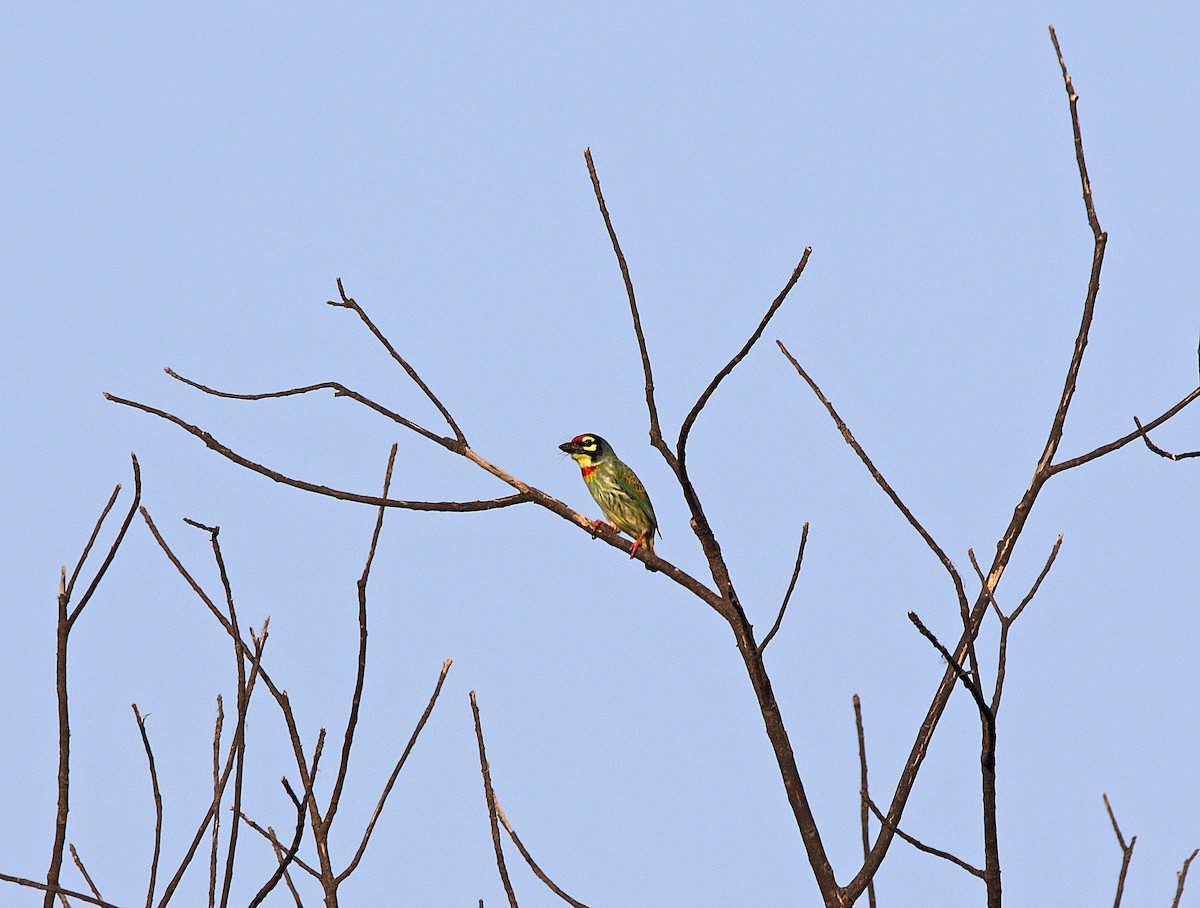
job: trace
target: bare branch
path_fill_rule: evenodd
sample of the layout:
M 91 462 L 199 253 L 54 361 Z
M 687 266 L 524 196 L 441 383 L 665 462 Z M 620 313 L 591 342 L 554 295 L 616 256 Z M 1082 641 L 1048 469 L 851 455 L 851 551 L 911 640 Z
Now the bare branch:
M 439 411 L 455 435 L 459 443 L 465 447 L 469 447 L 467 440 L 447 409 L 421 378 L 412 366 L 400 355 L 387 338 L 376 326 L 370 318 L 354 299 L 347 297 L 343 287 L 342 280 L 338 277 L 337 282 L 340 301 L 330 300 L 326 303 L 331 306 L 350 309 L 355 312 L 376 338 L 385 348 L 391 356 L 406 372 Z
M 649 418 L 649 435 L 651 443 L 662 455 L 672 469 L 678 474 L 678 466 L 676 458 L 663 439 L 655 400 L 652 368 L 628 265 L 622 250 L 606 205 L 590 149 L 586 148 L 584 154 L 587 167 L 597 201 L 617 259 L 628 297 L 632 319 L 645 376 L 645 394 Z
M 114 488 L 109 499 L 101 512 L 87 541 L 84 546 L 73 571 L 70 580 L 65 587 L 65 593 L 69 599 L 72 595 L 75 584 L 80 573 L 108 515 L 117 501 L 122 486 L 119 482 Z
M 1182 400 L 1154 419 L 1142 426 L 1135 417 L 1138 429 L 1114 441 L 1101 446 L 1085 454 L 1053 465 L 1047 472 L 1052 475 L 1063 472 L 1089 462 L 1114 451 L 1139 438 L 1147 439 L 1146 433 L 1162 425 L 1200 397 L 1200 387 L 1185 396 Z
M 868 766 L 865 745 L 865 736 L 860 699 L 857 693 L 852 698 L 855 720 L 860 767 L 860 793 L 861 803 L 860 820 L 864 862 L 870 854 L 869 813 L 871 805 L 868 780 Z M 870 908 L 877 908 L 873 877 L 867 883 L 868 900 Z
M 221 785 L 220 746 L 224 717 L 222 696 L 218 692 L 216 700 L 217 709 L 214 730 L 212 757 L 213 789 L 213 803 L 218 806 L 213 815 L 209 873 L 209 908 L 214 908 L 216 895 L 216 882 L 220 821 L 219 807 L 223 790 Z
M 69 843 L 68 847 L 73 860 L 80 872 L 92 893 L 96 898 L 102 900 L 102 896 L 85 867 L 73 843 Z
M 131 460 L 134 479 L 134 496 L 129 509 L 106 556 L 85 592 L 70 614 L 68 621 L 68 631 L 92 597 L 114 559 L 140 503 L 141 495 L 141 480 L 140 467 L 136 455 L 131 453 Z M 104 515 L 108 513 L 111 505 L 105 508 Z M 79 560 L 81 567 L 83 559 Z M 88 547 L 92 544 L 89 539 Z
M 714 377 L 688 413 L 682 424 L 676 448 L 679 461 L 683 463 L 686 457 L 686 447 L 690 432 L 698 416 L 720 384 L 748 354 L 761 337 L 768 324 L 783 303 L 803 272 L 812 251 L 812 247 L 806 247 L 799 262 L 784 287 L 771 304 L 754 332 L 739 351 Z
M 914 611 L 910 611 L 907 616 L 921 634 L 934 646 L 954 672 L 962 684 L 970 693 L 976 704 L 987 731 L 986 741 L 981 760 L 985 769 L 994 770 L 995 726 L 995 717 L 983 696 L 981 689 L 972 677 L 927 627 L 921 621 Z
M 353 858 L 346 868 L 336 879 L 339 883 L 352 873 L 364 854 L 376 823 L 381 814 L 388 796 L 434 707 L 452 663 L 453 659 L 446 659 L 443 665 L 432 695 L 409 740 L 386 783 L 370 820 L 364 832 L 358 848 Z
M 1190 866 L 1193 861 L 1200 853 L 1200 848 L 1193 851 L 1189 857 L 1185 859 L 1181 869 L 1177 874 L 1177 887 L 1171 908 L 1178 908 L 1181 899 L 1184 891 L 1186 879 Z
M 1122 899 L 1126 876 L 1137 839 L 1136 835 L 1132 837 L 1128 843 L 1124 839 L 1109 801 L 1105 792 L 1102 797 L 1122 854 L 1122 860 L 1115 895 L 1114 908 L 1119 908 Z
M 384 499 L 337 489 L 292 478 L 240 455 L 218 441 L 209 433 L 165 411 L 106 393 L 106 398 L 112 402 L 140 410 L 173 423 L 202 441 L 207 447 L 237 464 L 277 482 L 310 492 L 342 500 L 377 506 L 393 507 L 412 510 L 468 512 L 507 507 L 530 500 L 523 494 L 512 495 L 500 499 L 462 502 L 452 501 L 437 502 Z
M 21 877 L 0 873 L 0 881 L 8 882 L 28 888 L 36 889 L 47 893 L 53 903 L 54 894 L 60 894 L 96 905 L 100 908 L 120 908 L 115 905 L 95 896 L 63 888 L 59 886 L 51 886 L 47 884 Z
M 773 625 L 758 647 L 760 656 L 778 631 L 798 579 L 801 569 L 809 531 L 809 524 L 807 520 L 803 525 L 799 547 L 794 569 L 791 579 L 775 621 Z
M 984 871 L 966 862 L 952 854 L 927 845 L 905 832 L 887 818 L 872 801 L 868 801 L 868 805 L 880 823 L 902 839 L 915 847 L 919 850 L 952 863 L 971 874 L 981 879 L 984 879 Z
M 282 855 L 285 851 L 271 827 L 264 828 L 244 813 L 240 815 L 240 819 L 269 842 L 278 855 Z M 296 856 L 292 862 L 318 880 L 320 877 L 320 871 L 312 867 Z
M 536 862 L 523 844 L 510 823 L 498 800 L 493 794 L 497 815 L 516 846 L 536 876 L 546 884 L 549 889 L 574 908 L 589 908 L 584 904 L 578 901 L 565 892 L 550 879 Z
M 173 378 L 207 394 L 221 398 L 250 401 L 283 398 L 302 395 L 321 390 L 332 390 L 335 397 L 345 397 L 362 404 L 377 413 L 415 432 L 447 449 L 458 452 L 461 444 L 455 440 L 438 435 L 367 397 L 335 381 L 328 381 L 279 391 L 255 393 L 237 393 L 221 391 L 202 384 L 179 374 L 168 367 L 163 370 Z
M 145 726 L 145 721 L 135 702 L 132 706 L 146 753 L 155 809 L 155 822 L 154 843 L 149 875 L 146 908 L 150 908 L 153 904 L 156 876 L 161 849 L 161 842 L 163 811 L 163 805 L 157 777 L 154 756 Z
M 958 600 L 962 609 L 967 609 L 967 602 L 962 581 L 952 561 L 905 504 L 876 467 L 825 394 L 781 341 L 776 341 L 779 348 L 826 409 L 848 445 L 854 450 L 872 477 L 910 524 L 918 533 L 938 559 L 952 579 Z
M 1137 417 L 1134 417 L 1134 422 L 1142 436 L 1144 442 L 1148 449 L 1162 457 L 1170 460 L 1175 461 L 1196 457 L 1200 457 L 1200 451 L 1196 451 L 1181 453 L 1175 453 L 1169 452 L 1155 445 L 1151 440 L 1146 429 L 1145 430 Z
M 304 800 L 299 799 L 284 776 L 282 783 L 289 797 L 295 806 L 297 811 L 296 825 L 293 840 L 288 850 L 272 875 L 248 904 L 248 908 L 257 908 L 275 887 L 286 872 L 289 864 L 293 861 L 300 846 L 303 833 L 306 804 L 312 796 L 311 790 L 306 790 Z
M 480 762 L 498 871 L 502 880 L 508 899 L 510 908 L 519 908 L 507 871 L 498 826 L 497 804 L 491 782 L 490 769 L 487 760 L 479 712 L 474 691 L 470 691 L 469 695 L 474 721 L 478 745 Z
M 367 583 L 381 533 L 386 509 L 380 506 L 362 573 L 357 583 L 359 635 L 359 645 L 356 678 L 342 746 L 340 761 L 329 802 L 322 823 L 323 828 L 327 829 L 337 811 L 348 770 L 350 753 L 357 723 L 365 679 L 368 631 L 367 626 Z M 385 472 L 381 497 L 386 500 L 391 482 L 398 445 L 392 444 Z

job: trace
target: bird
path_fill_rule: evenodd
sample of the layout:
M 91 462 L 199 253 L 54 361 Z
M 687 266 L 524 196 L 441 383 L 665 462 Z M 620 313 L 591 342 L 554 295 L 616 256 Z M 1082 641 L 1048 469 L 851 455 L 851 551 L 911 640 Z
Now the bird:
M 642 546 L 650 555 L 654 555 L 654 537 L 659 531 L 653 507 L 643 484 L 631 468 L 619 459 L 607 441 L 597 435 L 588 433 L 577 436 L 559 447 L 579 464 L 584 482 L 613 530 L 623 532 L 636 539 L 630 551 L 631 559 Z M 603 521 L 597 519 L 592 525 L 593 536 Z

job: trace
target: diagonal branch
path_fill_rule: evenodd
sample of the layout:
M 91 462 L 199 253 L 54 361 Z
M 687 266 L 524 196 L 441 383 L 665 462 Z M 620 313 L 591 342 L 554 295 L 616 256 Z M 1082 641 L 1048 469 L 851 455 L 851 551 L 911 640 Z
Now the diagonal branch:
M 168 367 L 163 370 L 174 379 L 212 396 L 227 399 L 253 401 L 283 398 L 302 395 L 322 390 L 332 390 L 335 397 L 343 397 L 351 399 L 449 450 L 458 451 L 459 443 L 454 440 L 440 436 L 367 397 L 334 380 L 272 392 L 248 393 L 238 393 L 222 391 L 205 385 L 181 375 Z
M 966 610 L 967 602 L 962 581 L 952 561 L 894 490 L 876 467 L 825 394 L 781 341 L 777 341 L 778 346 L 788 360 L 824 406 L 848 445 L 852 448 L 875 481 L 935 555 L 950 576 L 961 608 Z
M 297 810 L 296 826 L 291 844 L 272 875 L 248 904 L 248 908 L 257 908 L 275 887 L 286 872 L 289 865 L 295 858 L 301 843 L 304 827 L 306 803 L 312 798 L 312 791 L 307 789 L 303 800 L 298 798 L 285 777 L 281 781 L 287 793 Z
M 165 411 L 133 401 L 106 394 L 106 398 L 112 402 L 137 409 L 173 423 L 205 443 L 207 447 L 237 464 L 277 482 L 310 492 L 342 500 L 372 505 L 424 511 L 446 511 L 465 512 L 487 510 L 520 504 L 529 500 L 528 495 L 518 494 L 491 500 L 458 502 L 454 501 L 435 502 L 386 499 L 336 489 L 292 478 L 249 459 L 235 452 L 221 443 L 209 433 Z
M 519 908 L 507 871 L 498 826 L 498 807 L 491 781 L 490 768 L 486 758 L 485 745 L 475 693 L 472 689 L 469 694 L 476 734 L 481 768 L 497 866 L 501 878 L 508 898 L 510 908 Z
M 1187 875 L 1191 865 L 1194 860 L 1200 853 L 1200 848 L 1192 852 L 1190 856 L 1185 859 L 1181 869 L 1177 874 L 1177 887 L 1171 908 L 1178 908 L 1181 899 L 1184 891 Z
M 1103 794 L 1103 800 L 1122 853 L 1122 860 L 1118 878 L 1114 903 L 1114 908 L 1119 908 L 1122 898 L 1127 873 L 1137 839 L 1136 835 L 1126 842 L 1121 832 L 1107 795 Z
M 1168 421 L 1200 397 L 1200 387 L 1187 394 L 1183 399 L 1160 415 L 1143 426 L 1135 417 L 1136 430 L 1082 455 L 1055 464 L 1047 470 L 1051 475 L 1063 472 L 1089 462 L 1121 448 L 1140 437 L 1148 442 L 1146 433 Z
M 801 569 L 809 531 L 809 524 L 807 520 L 803 525 L 799 547 L 794 569 L 790 582 L 775 621 L 773 625 L 758 647 L 760 656 L 778 631 L 798 579 Z
M 1195 451 L 1180 453 L 1174 453 L 1166 451 L 1153 443 L 1148 434 L 1148 430 L 1144 428 L 1136 416 L 1134 421 L 1140 433 L 1147 448 L 1157 455 L 1173 461 L 1177 461 L 1196 457 L 1200 457 L 1200 451 Z
M 574 908 L 589 908 L 584 904 L 573 898 L 554 883 L 535 861 L 520 839 L 510 823 L 501 805 L 493 794 L 496 812 L 500 821 L 508 833 L 510 837 L 533 872 L 549 889 Z
M 350 754 L 358 719 L 365 678 L 368 634 L 367 623 L 367 584 L 381 534 L 386 508 L 380 506 L 362 573 L 357 583 L 359 644 L 355 684 L 345 731 L 339 764 L 332 791 L 321 826 L 327 830 L 337 811 L 348 771 Z M 385 472 L 381 497 L 386 499 L 390 488 L 398 445 L 392 444 Z
M 102 900 L 102 896 L 83 863 L 73 843 L 69 843 L 68 847 L 73 860 L 88 886 L 93 895 L 98 899 Z
M 385 348 L 391 356 L 406 372 L 439 411 L 462 446 L 469 447 L 467 440 L 448 410 L 420 377 L 413 367 L 401 356 L 388 339 L 377 327 L 367 314 L 355 300 L 346 296 L 341 278 L 337 278 L 340 301 L 328 300 L 326 305 L 350 309 L 355 312 L 376 338 Z
M 903 840 L 923 852 L 942 859 L 954 864 L 971 874 L 982 879 L 984 875 L 984 871 L 964 861 L 951 853 L 926 845 L 921 841 L 905 832 L 887 818 L 872 801 L 868 801 L 869 807 L 881 824 Z
M 861 801 L 860 820 L 864 861 L 868 858 L 870 853 L 869 811 L 873 806 L 869 793 L 868 774 L 868 765 L 865 746 L 865 736 L 860 698 L 856 692 L 852 698 L 855 720 L 860 768 L 860 797 Z M 869 908 L 876 908 L 876 899 L 873 878 L 867 884 Z
M 680 464 L 684 463 L 686 456 L 686 446 L 692 428 L 698 416 L 720 384 L 748 354 L 761 337 L 768 324 L 783 303 L 803 272 L 812 251 L 811 246 L 805 248 L 801 259 L 783 288 L 771 304 L 752 335 L 738 352 L 714 377 L 688 413 L 682 424 L 676 448 Z
M 96 896 L 67 889 L 57 885 L 52 886 L 45 883 L 0 872 L 0 881 L 8 882 L 24 887 L 39 890 L 46 893 L 52 903 L 55 894 L 59 894 L 83 901 L 104 908 L 120 908 Z
M 364 854 L 375 826 L 382 812 L 387 799 L 420 734 L 433 710 L 453 660 L 445 659 L 433 692 L 404 749 L 384 787 L 371 817 L 365 829 L 356 853 L 345 869 L 337 876 L 336 880 L 339 884 L 354 871 Z
M 598 204 L 617 259 L 629 301 L 633 325 L 637 340 L 645 378 L 645 394 L 650 423 L 649 430 L 651 444 L 660 452 L 672 470 L 678 473 L 678 462 L 663 439 L 655 400 L 652 368 L 628 265 L 622 250 L 603 196 L 599 180 L 589 147 L 585 149 L 584 156 Z
M 161 849 L 161 843 L 163 812 L 163 804 L 157 777 L 154 756 L 145 726 L 145 720 L 135 703 L 132 707 L 137 722 L 147 758 L 155 809 L 155 829 L 153 850 L 149 874 L 149 881 L 145 908 L 151 908 L 153 903 L 156 875 Z

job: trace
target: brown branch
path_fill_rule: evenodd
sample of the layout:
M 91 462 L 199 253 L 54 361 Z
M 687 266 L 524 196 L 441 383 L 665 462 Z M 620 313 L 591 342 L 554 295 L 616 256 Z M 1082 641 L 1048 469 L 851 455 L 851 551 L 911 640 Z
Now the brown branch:
M 1124 839 L 1109 801 L 1105 792 L 1102 797 L 1120 848 L 1122 852 L 1122 861 L 1117 884 L 1114 904 L 1114 908 L 1119 908 L 1122 899 L 1126 876 L 1137 839 L 1136 835 L 1132 837 L 1128 843 Z
M 80 872 L 92 893 L 96 898 L 102 900 L 102 896 L 85 867 L 73 843 L 69 843 L 68 848 L 73 860 Z
M 687 442 L 692 428 L 698 416 L 720 384 L 748 354 L 761 337 L 768 324 L 783 303 L 803 272 L 812 251 L 812 247 L 806 247 L 799 262 L 784 287 L 773 301 L 752 335 L 738 352 L 714 377 L 688 413 L 682 424 L 676 448 L 678 459 L 681 466 L 685 463 Z
M 971 675 L 925 625 L 921 621 L 915 612 L 909 610 L 908 618 L 925 638 L 931 643 L 954 672 L 959 680 L 972 696 L 986 729 L 985 746 L 980 759 L 985 769 L 994 770 L 995 761 L 995 716 L 984 698 L 980 688 Z
M 1159 416 L 1142 426 L 1135 418 L 1138 428 L 1114 441 L 1098 447 L 1087 453 L 1053 465 L 1047 471 L 1051 475 L 1063 472 L 1089 462 L 1114 451 L 1139 438 L 1146 439 L 1146 433 L 1168 421 L 1200 397 L 1200 388 L 1197 388 Z
M 264 828 L 244 813 L 239 818 L 246 824 L 269 842 L 279 855 L 285 851 L 271 827 Z M 298 857 L 294 857 L 293 863 L 317 879 L 320 879 L 320 872 L 303 861 Z
M 977 877 L 983 879 L 985 875 L 983 870 L 979 869 L 948 852 L 926 845 L 918 839 L 906 833 L 886 817 L 873 802 L 869 800 L 868 805 L 881 824 L 903 840 L 921 851 L 949 862 Z
M 798 552 L 792 577 L 773 625 L 758 647 L 760 656 L 778 631 L 798 579 L 801 569 L 809 531 L 809 524 L 807 520 L 803 525 Z
M 475 692 L 471 690 L 469 696 L 473 715 L 486 800 L 487 804 L 497 867 L 507 895 L 510 908 L 519 908 L 507 871 L 499 831 L 497 805 L 491 781 L 490 770 L 486 757 L 485 746 Z
M 404 368 L 408 375 L 440 412 L 462 446 L 469 447 L 467 440 L 447 409 L 421 378 L 415 370 L 397 351 L 391 343 L 354 299 L 347 297 L 343 287 L 342 280 L 338 277 L 337 282 L 340 301 L 330 300 L 326 303 L 331 306 L 350 309 L 354 311 L 396 362 Z
M 214 731 L 212 755 L 213 785 L 213 802 L 219 805 L 222 793 L 220 781 L 220 743 L 224 718 L 222 695 L 218 692 L 216 700 L 217 707 Z M 209 875 L 209 908 L 214 908 L 216 895 L 216 880 L 219 840 L 220 817 L 219 810 L 214 812 L 212 828 Z
M 627 294 L 645 378 L 645 394 L 649 418 L 649 435 L 651 443 L 662 455 L 672 470 L 678 473 L 678 462 L 663 439 L 655 400 L 652 368 L 628 265 L 622 250 L 603 196 L 599 180 L 589 147 L 585 149 L 584 156 L 594 191 L 621 273 Z
M 1140 433 L 1147 448 L 1158 455 L 1170 460 L 1175 461 L 1196 457 L 1200 457 L 1200 451 L 1194 451 L 1182 453 L 1174 453 L 1166 451 L 1153 443 L 1150 438 L 1146 429 L 1145 430 L 1137 417 L 1134 417 L 1134 421 Z
M 857 693 L 852 698 L 855 720 L 860 768 L 860 797 L 861 801 L 860 820 L 864 862 L 870 854 L 869 813 L 871 803 L 868 780 L 868 765 L 865 747 L 865 736 L 860 699 Z M 876 899 L 873 878 L 867 884 L 868 899 L 870 908 L 876 908 Z
M 1193 861 L 1200 853 L 1200 848 L 1193 851 L 1189 857 L 1184 860 L 1181 870 L 1177 874 L 1177 887 L 1171 908 L 1178 908 L 1181 899 L 1184 891 L 1186 879 L 1190 866 Z
M 221 398 L 248 401 L 254 401 L 283 398 L 301 395 L 321 390 L 332 390 L 335 397 L 345 397 L 353 400 L 447 449 L 458 452 L 460 445 L 456 440 L 440 436 L 367 397 L 335 381 L 329 381 L 278 391 L 254 393 L 237 393 L 222 391 L 205 385 L 181 375 L 167 366 L 164 371 L 173 378 L 207 394 Z
M 277 482 L 310 492 L 342 500 L 372 505 L 424 511 L 440 511 L 471 512 L 512 506 L 530 500 L 523 494 L 512 495 L 499 499 L 461 502 L 455 501 L 432 502 L 385 499 L 337 489 L 293 478 L 246 458 L 219 442 L 209 433 L 165 411 L 106 393 L 105 397 L 112 402 L 137 409 L 173 423 L 202 441 L 207 447 L 237 464 Z
M 135 703 L 132 707 L 139 729 L 147 759 L 155 809 L 155 822 L 154 843 L 150 867 L 148 888 L 146 900 L 146 908 L 152 908 L 154 893 L 158 864 L 160 856 L 163 814 L 163 805 L 157 777 L 154 756 L 145 726 L 145 720 Z
M 453 660 L 445 659 L 433 692 L 404 749 L 385 785 L 369 822 L 366 827 L 357 850 L 352 860 L 337 878 L 339 883 L 353 872 L 364 854 L 376 823 L 381 814 L 387 799 L 398 777 L 424 726 L 433 710 Z
M 493 793 L 496 812 L 500 821 L 507 831 L 523 857 L 534 873 L 549 889 L 574 908 L 589 908 L 585 904 L 578 901 L 564 891 L 550 879 L 536 862 L 524 845 L 511 825 L 501 805 Z
M 348 771 L 350 754 L 356 729 L 365 679 L 368 634 L 367 621 L 367 584 L 381 533 L 386 509 L 380 506 L 362 573 L 357 583 L 359 638 L 359 646 L 355 684 L 345 731 L 338 770 L 322 824 L 323 829 L 327 830 L 337 811 Z M 386 500 L 391 483 L 398 446 L 394 443 L 390 450 L 384 477 L 381 497 Z
M 289 890 L 297 908 L 303 908 L 303 904 L 299 893 L 293 880 L 289 869 L 285 869 L 283 875 L 283 879 Z M 285 853 L 283 848 L 275 836 L 273 827 L 268 827 L 271 837 L 271 844 L 277 860 L 282 860 Z M 293 863 L 298 862 L 298 858 L 293 857 Z
M 966 610 L 968 606 L 961 577 L 952 561 L 894 490 L 856 439 L 828 398 L 781 341 L 776 341 L 781 351 L 825 408 L 848 445 L 852 448 L 877 484 L 889 498 L 938 559 L 951 578 L 961 609 Z
M 292 843 L 272 875 L 248 904 L 248 908 L 257 908 L 275 887 L 286 872 L 289 864 L 293 861 L 300 846 L 303 833 L 306 804 L 312 796 L 311 790 L 306 790 L 304 800 L 299 799 L 284 776 L 281 781 L 287 793 L 297 810 L 296 826 Z
M 100 908 L 118 908 L 120 907 L 95 896 L 64 888 L 60 886 L 51 886 L 47 884 L 29 879 L 7 874 L 0 873 L 0 880 L 28 888 L 36 889 L 47 893 L 52 903 L 55 895 L 60 894 L 96 905 Z
M 59 888 L 66 838 L 70 796 L 70 732 L 68 674 L 68 647 L 70 634 L 75 622 L 99 586 L 123 541 L 141 497 L 141 474 L 136 455 L 130 454 L 134 479 L 134 492 L 131 506 L 106 555 L 77 604 L 71 609 L 73 589 L 84 562 L 115 502 L 120 486 L 116 488 L 101 513 L 78 561 L 68 585 L 64 566 L 60 573 L 60 584 L 57 600 L 55 677 L 58 735 L 57 801 L 53 844 L 47 873 L 43 908 L 52 908 Z

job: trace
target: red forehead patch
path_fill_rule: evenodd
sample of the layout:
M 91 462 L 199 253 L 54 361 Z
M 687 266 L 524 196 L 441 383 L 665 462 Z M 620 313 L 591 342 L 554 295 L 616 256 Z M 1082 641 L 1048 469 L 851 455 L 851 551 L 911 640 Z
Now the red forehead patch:
M 587 435 L 580 435 L 572 439 L 573 442 L 583 444 L 584 440 L 590 437 Z

